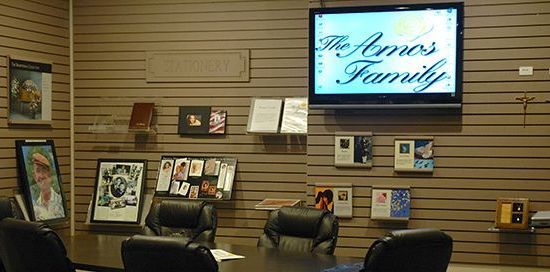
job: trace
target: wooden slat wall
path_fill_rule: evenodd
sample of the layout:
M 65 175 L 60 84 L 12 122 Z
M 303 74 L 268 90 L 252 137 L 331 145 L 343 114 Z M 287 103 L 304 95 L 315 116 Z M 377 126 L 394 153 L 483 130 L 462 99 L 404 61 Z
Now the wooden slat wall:
M 207 1 L 143 0 L 75 0 L 75 131 L 75 169 L 75 218 L 77 231 L 126 231 L 113 228 L 105 229 L 85 224 L 86 213 L 93 191 L 97 158 L 117 158 L 148 159 L 149 163 L 146 187 L 150 194 L 154 189 L 160 155 L 201 155 L 205 154 L 238 157 L 238 168 L 232 201 L 215 204 L 219 214 L 217 241 L 237 243 L 256 244 L 268 212 L 254 210 L 254 205 L 266 197 L 295 198 L 306 200 L 306 137 L 277 136 L 265 137 L 245 134 L 251 96 L 267 97 L 306 96 L 307 90 L 307 1 L 261 1 L 211 0 Z M 146 83 L 145 78 L 145 52 L 149 50 L 195 50 L 199 49 L 250 49 L 251 61 L 251 81 L 242 83 Z M 161 106 L 158 115 L 158 134 L 147 138 L 118 134 L 94 134 L 87 131 L 97 115 L 129 114 L 135 101 L 151 101 Z M 178 106 L 190 106 L 207 105 L 228 111 L 227 136 L 180 137 L 177 133 Z
M 65 194 L 68 200 L 67 207 L 70 208 L 70 114 L 69 110 L 70 96 L 69 76 L 70 72 L 69 57 L 70 53 L 69 44 L 69 2 L 64 0 L 36 1 L 26 0 L 3 0 L 0 4 L 0 142 L 0 196 L 12 196 L 15 189 L 19 188 L 15 154 L 15 139 L 53 139 L 55 143 Z M 24 126 L 12 127 L 7 125 L 7 59 L 9 55 L 18 57 L 51 61 L 53 65 L 53 76 L 52 115 L 53 123 L 51 127 L 40 127 Z M 67 227 L 68 223 L 59 227 Z
M 543 101 L 550 99 L 550 1 L 520 0 L 465 0 L 464 103 L 462 117 L 435 112 L 407 110 L 385 112 L 314 110 L 310 111 L 307 160 L 308 202 L 313 205 L 313 182 L 352 182 L 354 186 L 354 219 L 341 221 L 337 254 L 363 256 L 371 243 L 389 230 L 403 228 L 436 227 L 448 232 L 454 239 L 453 262 L 463 262 L 541 266 L 550 266 L 550 230 L 538 229 L 535 234 L 506 234 L 486 231 L 493 223 L 497 197 L 527 197 L 531 199 L 531 211 L 550 210 L 550 104 Z M 432 175 L 399 175 L 393 172 L 393 140 L 396 135 L 435 135 L 436 170 Z M 370 220 L 371 185 L 407 185 L 412 187 L 412 217 L 408 225 L 386 224 Z M 338 168 L 333 167 L 334 131 L 372 131 L 375 135 L 374 166 L 371 170 Z M 426 1 L 373 0 L 369 1 L 326 1 L 327 6 L 371 5 L 409 3 Z M 523 129 L 522 105 L 513 98 L 522 95 L 524 90 L 537 99 L 528 107 L 528 125 Z M 518 66 L 534 66 L 535 72 L 533 77 L 518 77 Z M 310 1 L 310 7 L 319 7 L 319 1 Z

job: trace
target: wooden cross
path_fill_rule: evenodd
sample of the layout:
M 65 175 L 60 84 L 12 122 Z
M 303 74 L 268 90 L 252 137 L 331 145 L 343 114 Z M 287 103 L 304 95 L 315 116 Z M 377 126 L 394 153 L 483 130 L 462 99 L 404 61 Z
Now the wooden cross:
M 531 97 L 527 96 L 527 92 L 525 91 L 524 90 L 524 95 L 521 97 L 516 97 L 515 99 L 523 103 L 523 127 L 525 127 L 526 123 L 526 114 L 528 103 L 534 100 L 537 97 Z

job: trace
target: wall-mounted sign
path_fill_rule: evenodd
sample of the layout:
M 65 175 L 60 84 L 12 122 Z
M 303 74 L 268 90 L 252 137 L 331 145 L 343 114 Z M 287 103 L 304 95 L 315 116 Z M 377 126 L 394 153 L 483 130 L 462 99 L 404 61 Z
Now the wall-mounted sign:
M 246 82 L 250 81 L 249 72 L 249 50 L 203 50 L 199 51 L 159 51 L 147 52 L 146 59 L 146 78 L 147 82 Z

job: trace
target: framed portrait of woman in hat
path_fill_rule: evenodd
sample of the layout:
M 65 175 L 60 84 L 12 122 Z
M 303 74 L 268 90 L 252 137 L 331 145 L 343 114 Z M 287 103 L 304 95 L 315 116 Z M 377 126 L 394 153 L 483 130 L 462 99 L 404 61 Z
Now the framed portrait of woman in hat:
M 20 182 L 26 199 L 30 219 L 34 221 L 63 221 L 68 217 L 65 198 L 62 186 L 61 175 L 58 164 L 53 140 L 16 140 L 16 149 Z

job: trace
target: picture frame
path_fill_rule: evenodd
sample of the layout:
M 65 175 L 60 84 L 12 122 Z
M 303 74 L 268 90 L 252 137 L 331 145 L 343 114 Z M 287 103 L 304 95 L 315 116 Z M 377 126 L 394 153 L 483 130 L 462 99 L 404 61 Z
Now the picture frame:
M 96 177 L 92 202 L 92 206 L 90 223 L 116 223 L 139 224 L 141 220 L 141 213 L 143 208 L 145 183 L 147 168 L 147 160 L 102 159 L 98 159 Z
M 529 198 L 497 198 L 497 204 L 495 220 L 495 227 L 501 229 L 528 229 L 529 213 Z
M 52 121 L 52 63 L 47 61 L 37 60 L 12 56 L 7 56 L 7 68 L 8 109 L 7 114 L 8 124 L 13 125 L 51 125 Z
M 53 140 L 15 140 L 18 170 L 20 183 L 23 190 L 28 209 L 27 210 L 30 220 L 52 223 L 65 221 L 68 217 L 65 194 L 64 194 L 62 181 Z
M 371 192 L 371 219 L 376 220 L 408 221 L 411 214 L 411 191 L 409 186 L 397 186 L 377 185 L 373 185 Z
M 353 192 L 351 183 L 315 183 L 314 191 L 315 203 L 315 208 L 320 209 L 326 210 L 341 218 L 353 218 Z
M 372 167 L 373 153 L 372 153 L 374 138 L 372 132 L 335 132 L 334 153 L 334 163 L 335 167 L 359 167 L 370 168 Z
M 395 137 L 394 144 L 394 172 L 433 172 L 435 167 L 434 154 L 434 137 L 428 136 L 401 136 Z
M 227 111 L 225 110 L 212 110 L 210 115 L 209 128 L 209 134 L 224 134 L 226 133 L 226 129 Z
M 208 135 L 209 133 L 211 112 L 211 107 L 207 106 L 183 106 L 179 108 L 179 113 L 178 134 L 183 135 L 187 135 L 191 134 L 198 135 Z
M 159 172 L 157 175 L 157 185 L 155 191 L 155 196 L 160 197 L 211 200 L 227 200 L 231 199 L 233 184 L 236 173 L 237 159 L 228 157 L 183 156 L 162 156 L 160 161 Z M 171 169 L 172 172 L 168 173 Z

